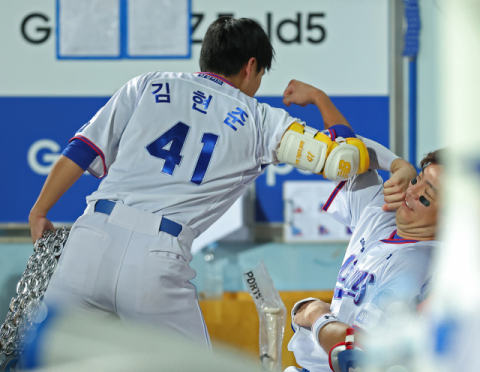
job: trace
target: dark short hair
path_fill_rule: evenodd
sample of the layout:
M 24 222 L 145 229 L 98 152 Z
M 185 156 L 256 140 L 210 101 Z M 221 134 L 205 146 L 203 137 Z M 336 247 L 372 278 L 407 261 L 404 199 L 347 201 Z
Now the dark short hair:
M 432 164 L 443 165 L 442 157 L 444 156 L 445 150 L 446 149 L 439 149 L 437 150 L 429 153 L 425 155 L 425 157 L 421 160 L 420 165 L 421 169 L 423 169 Z
M 209 27 L 203 40 L 199 63 L 201 71 L 208 72 L 218 73 L 228 77 L 238 74 L 243 66 L 248 62 L 250 58 L 254 57 L 257 62 L 257 72 L 260 72 L 263 67 L 266 71 L 270 70 L 274 56 L 274 50 L 267 35 L 260 25 L 253 20 L 245 18 L 236 19 L 231 17 L 221 17 L 212 23 Z

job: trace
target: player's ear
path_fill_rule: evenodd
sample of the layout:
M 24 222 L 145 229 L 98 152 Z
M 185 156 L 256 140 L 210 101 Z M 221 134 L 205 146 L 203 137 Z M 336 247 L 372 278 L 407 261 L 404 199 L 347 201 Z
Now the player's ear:
M 251 57 L 244 67 L 245 69 L 245 79 L 248 81 L 253 78 L 257 63 L 256 58 L 252 57 Z

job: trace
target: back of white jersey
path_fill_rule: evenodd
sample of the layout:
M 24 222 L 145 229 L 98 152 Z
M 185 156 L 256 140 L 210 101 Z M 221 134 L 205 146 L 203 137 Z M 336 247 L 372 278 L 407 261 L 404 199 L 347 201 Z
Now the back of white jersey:
M 76 134 L 76 138 L 82 139 L 95 149 L 99 155 L 88 170 L 96 176 L 109 172 L 97 190 L 86 200 L 110 199 L 153 213 L 159 213 L 190 227 L 200 234 L 225 212 L 262 171 L 262 165 L 278 162 L 275 151 L 285 131 L 291 123 L 298 120 L 291 117 L 283 110 L 259 103 L 220 78 L 209 74 L 157 73 L 143 75 L 132 80 L 116 93 L 102 110 Z

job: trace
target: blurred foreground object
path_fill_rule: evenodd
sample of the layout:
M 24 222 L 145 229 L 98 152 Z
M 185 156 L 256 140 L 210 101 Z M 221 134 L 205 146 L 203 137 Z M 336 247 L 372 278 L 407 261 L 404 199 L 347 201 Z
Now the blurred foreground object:
M 451 371 L 479 371 L 480 355 L 477 350 L 477 335 L 480 328 L 480 165 L 480 132 L 478 128 L 478 98 L 480 94 L 480 71 L 477 64 L 480 59 L 480 2 L 476 0 L 440 0 L 435 2 L 439 10 L 437 17 L 439 22 L 437 39 L 442 41 L 438 56 L 440 68 L 438 73 L 440 102 L 437 115 L 444 140 L 448 145 L 443 178 L 442 217 L 438 231 L 439 237 L 444 243 L 437 252 L 431 294 L 424 316 L 424 322 L 413 314 L 405 314 L 399 318 L 405 325 L 397 327 L 395 331 L 381 336 L 372 335 L 371 340 L 375 345 L 365 343 L 365 347 L 378 367 L 367 369 L 372 372 L 381 371 L 380 365 L 396 365 L 398 371 L 444 372 Z
M 0 371 L 8 371 L 14 368 L 24 348 L 27 335 L 26 331 L 35 323 L 39 323 L 45 319 L 46 313 L 42 300 L 51 278 L 56 269 L 59 258 L 62 252 L 69 233 L 65 227 L 56 231 L 48 231 L 44 232 L 43 237 L 37 240 L 34 245 L 34 254 L 30 256 L 26 269 L 17 285 L 16 291 L 17 297 L 12 298 L 7 316 L 5 321 L 0 329 Z
M 260 328 L 259 335 L 260 357 L 263 369 L 269 371 L 277 371 L 281 370 L 282 364 L 281 352 L 286 320 L 286 308 L 277 290 L 276 289 L 263 261 L 261 261 L 257 267 L 244 273 L 243 277 L 249 292 L 252 297 L 258 312 Z
M 33 369 L 41 371 L 67 371 L 71 372 L 84 371 L 152 371 L 214 371 L 256 371 L 259 367 L 243 355 L 220 349 L 217 346 L 214 354 L 206 352 L 204 347 L 167 330 L 160 330 L 139 324 L 125 323 L 112 316 L 100 316 L 95 313 L 67 313 L 61 314 L 49 308 L 49 313 L 45 321 L 39 325 L 26 347 L 20 362 L 22 369 Z
M 386 316 L 386 320 L 378 327 L 376 327 L 366 335 L 362 341 L 362 346 L 364 346 L 366 362 L 365 371 L 374 372 L 412 372 L 416 371 L 427 372 L 428 370 L 421 367 L 422 363 L 420 359 L 428 346 L 428 339 L 427 320 L 415 311 L 413 307 L 402 301 L 394 301 L 388 305 L 385 312 Z
M 439 252 L 433 286 L 431 304 L 431 330 L 430 353 L 433 366 L 432 371 L 478 371 L 480 367 L 480 355 L 477 350 L 477 335 L 480 328 L 480 180 L 480 132 L 478 126 L 478 98 L 480 94 L 480 72 L 478 65 L 480 58 L 480 2 L 476 0 L 444 0 L 437 2 L 442 14 L 438 40 L 444 41 L 440 50 L 440 111 L 438 116 L 441 120 L 444 142 L 449 144 L 449 152 L 446 161 L 445 192 L 443 196 L 443 217 L 439 234 L 445 244 Z

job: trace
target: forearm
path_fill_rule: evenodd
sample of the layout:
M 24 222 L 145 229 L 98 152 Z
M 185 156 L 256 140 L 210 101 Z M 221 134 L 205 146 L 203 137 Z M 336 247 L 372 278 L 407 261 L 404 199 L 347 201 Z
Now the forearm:
M 330 312 L 329 305 L 318 300 L 304 303 L 295 316 L 298 324 L 311 327 L 314 334 L 318 332 L 318 343 L 328 355 L 333 346 L 339 343 L 345 342 L 346 332 L 350 326 L 339 321 L 332 321 L 333 316 Z M 357 334 L 355 334 L 356 339 L 358 342 Z M 326 320 L 328 315 L 330 319 Z M 327 323 L 322 326 L 325 322 Z
M 398 158 L 393 161 L 391 165 L 390 170 L 391 173 L 395 173 L 402 168 L 407 168 L 410 170 L 411 174 L 412 175 L 408 178 L 410 179 L 415 177 L 416 175 L 416 171 L 413 165 L 412 165 L 408 162 L 400 158 Z
M 396 159 L 401 159 L 395 154 L 387 148 L 376 142 L 367 138 L 357 135 L 364 143 L 368 149 L 370 164 L 370 169 L 379 169 L 387 171 L 393 173 L 392 166 Z
M 328 324 L 327 324 L 321 329 L 319 333 L 318 338 L 320 345 L 327 354 L 329 354 L 331 349 L 337 344 L 345 341 L 347 329 L 351 327 L 346 324 L 339 322 L 333 322 Z M 358 341 L 359 337 L 359 332 L 355 332 L 355 340 Z
M 351 126 L 343 115 L 336 107 L 332 102 L 327 94 L 320 90 L 315 93 L 315 97 L 313 98 L 313 102 L 319 110 L 323 118 L 325 129 L 327 129 L 334 125 L 339 124 L 345 125 L 351 128 Z
M 59 199 L 78 179 L 84 172 L 84 170 L 71 160 L 66 157 L 61 155 L 51 170 L 36 202 L 31 211 L 30 215 L 40 216 L 45 217 L 48 212 Z

